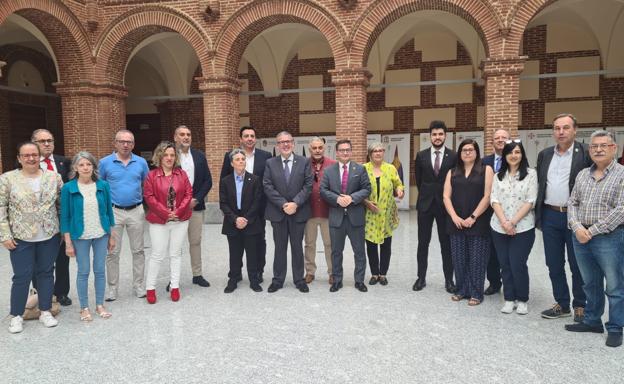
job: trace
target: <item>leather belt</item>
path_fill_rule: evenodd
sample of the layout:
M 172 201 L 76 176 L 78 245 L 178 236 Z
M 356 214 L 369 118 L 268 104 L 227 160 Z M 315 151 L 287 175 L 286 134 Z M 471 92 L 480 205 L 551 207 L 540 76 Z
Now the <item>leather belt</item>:
M 563 213 L 567 212 L 567 207 L 563 206 L 557 206 L 545 204 L 546 207 L 552 210 Z
M 121 206 L 114 204 L 112 204 L 113 207 L 118 209 L 125 210 L 131 210 L 143 204 L 142 203 L 142 202 L 136 204 L 128 206 Z

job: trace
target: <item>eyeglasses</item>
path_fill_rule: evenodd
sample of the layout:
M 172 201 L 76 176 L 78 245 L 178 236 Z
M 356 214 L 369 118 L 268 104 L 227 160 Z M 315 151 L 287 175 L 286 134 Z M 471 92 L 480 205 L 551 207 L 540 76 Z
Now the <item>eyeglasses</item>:
M 386 151 L 383 149 L 374 149 L 376 150 L 372 150 L 371 153 L 382 153 Z
M 41 156 L 38 154 L 21 154 L 18 156 L 24 159 L 33 158 L 38 158 Z
M 605 150 L 615 145 L 616 144 L 608 143 L 603 143 L 599 144 L 591 144 L 590 143 L 589 148 L 594 151 L 599 150 Z
M 522 143 L 521 139 L 511 139 L 509 140 L 505 140 L 505 144 L 518 143 L 518 144 Z
M 476 151 L 474 150 L 476 149 L 470 148 L 465 148 L 460 152 L 464 153 L 469 154 Z
M 40 144 L 50 144 L 54 143 L 54 139 L 42 139 L 40 140 L 36 140 L 35 143 Z
M 280 141 L 277 141 L 277 144 L 280 145 L 292 144 L 294 140 L 284 140 Z
M 341 149 L 337 149 L 336 151 L 340 153 L 349 153 L 353 150 L 350 148 L 343 148 Z
M 115 140 L 118 144 L 125 145 L 133 145 L 134 143 L 134 141 L 124 140 Z

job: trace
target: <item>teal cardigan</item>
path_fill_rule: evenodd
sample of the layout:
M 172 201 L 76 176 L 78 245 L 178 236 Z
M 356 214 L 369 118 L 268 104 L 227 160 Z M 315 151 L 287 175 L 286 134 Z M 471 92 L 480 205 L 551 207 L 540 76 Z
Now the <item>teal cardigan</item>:
M 65 184 L 61 191 L 61 211 L 60 224 L 61 234 L 70 233 L 71 239 L 79 239 L 84 231 L 84 202 L 83 197 L 78 188 L 77 179 L 73 179 Z M 103 229 L 106 233 L 110 233 L 112 227 L 115 225 L 109 184 L 105 181 L 101 180 L 96 180 L 96 196 L 98 203 L 98 207 L 101 224 Z

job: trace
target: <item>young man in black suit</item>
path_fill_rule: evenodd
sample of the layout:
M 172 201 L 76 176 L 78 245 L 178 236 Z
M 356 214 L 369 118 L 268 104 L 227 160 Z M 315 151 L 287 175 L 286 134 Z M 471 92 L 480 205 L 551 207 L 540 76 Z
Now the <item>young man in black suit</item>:
M 45 129 L 36 129 L 31 136 L 31 141 L 37 144 L 41 152 L 40 165 L 41 169 L 50 170 L 60 174 L 64 183 L 68 181 L 68 175 L 71 165 L 69 160 L 63 156 L 53 154 L 54 148 L 54 138 L 51 132 Z M 61 242 L 57 256 L 55 266 L 55 277 L 54 294 L 61 305 L 68 306 L 72 304 L 72 300 L 68 296 L 70 287 L 69 264 L 69 258 L 66 254 L 65 243 Z M 33 286 L 35 283 L 35 279 L 33 279 Z
M 454 293 L 456 289 L 453 279 L 453 267 L 450 249 L 450 239 L 446 231 L 447 214 L 443 204 L 443 187 L 447 172 L 456 165 L 457 155 L 453 150 L 444 146 L 447 128 L 443 121 L 433 120 L 429 126 L 431 147 L 418 152 L 415 162 L 415 175 L 418 192 L 417 206 L 418 236 L 417 261 L 418 267 L 418 277 L 413 286 L 413 291 L 421 291 L 426 285 L 426 277 L 428 262 L 428 250 L 432 232 L 433 221 L 436 221 L 442 256 L 443 270 L 445 278 L 445 289 L 450 293 Z
M 257 176 L 262 180 L 264 173 L 266 161 L 273 156 L 269 152 L 256 148 L 257 131 L 251 126 L 243 126 L 240 130 L 240 148 L 244 150 L 246 157 L 246 171 Z M 265 228 L 266 222 L 264 218 L 264 213 L 266 205 L 266 198 L 263 193 L 261 197 L 260 208 L 262 219 L 263 235 L 259 237 L 258 250 L 258 271 L 261 283 L 263 280 L 263 273 L 266 262 L 266 238 Z M 225 152 L 224 158 L 220 176 L 220 179 L 232 173 L 233 169 L 229 157 L 229 152 Z

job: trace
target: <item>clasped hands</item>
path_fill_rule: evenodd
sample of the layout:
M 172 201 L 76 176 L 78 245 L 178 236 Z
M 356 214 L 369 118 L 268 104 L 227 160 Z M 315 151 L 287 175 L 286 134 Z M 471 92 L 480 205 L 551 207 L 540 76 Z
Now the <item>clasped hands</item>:
M 283 204 L 282 208 L 284 212 L 288 215 L 293 215 L 296 213 L 298 206 L 295 202 L 288 202 L 284 204 Z
M 346 195 L 340 194 L 336 200 L 336 204 L 337 203 L 343 208 L 347 208 L 353 201 L 353 199 L 351 197 L 351 195 Z
M 473 226 L 476 221 L 476 220 L 471 217 L 469 217 L 465 219 L 463 219 L 456 215 L 452 216 L 452 220 L 457 229 L 470 228 Z
M 592 235 L 588 228 L 581 227 L 575 231 L 575 235 L 580 244 L 584 244 L 588 242 L 592 239 Z

